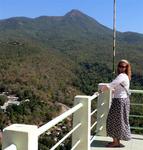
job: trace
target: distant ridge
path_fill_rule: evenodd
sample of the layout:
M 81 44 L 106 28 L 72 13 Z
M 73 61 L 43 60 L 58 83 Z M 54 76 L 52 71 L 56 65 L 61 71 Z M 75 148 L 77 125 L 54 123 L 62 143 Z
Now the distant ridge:
M 10 41 L 24 41 L 35 42 L 37 46 L 37 44 L 41 44 L 48 48 L 59 50 L 62 52 L 70 54 L 72 57 L 78 49 L 79 52 L 76 57 L 80 57 L 81 52 L 89 50 L 88 59 L 93 59 L 93 54 L 96 55 L 101 52 L 103 54 L 108 53 L 105 55 L 109 56 L 112 55 L 112 39 L 113 33 L 111 29 L 101 24 L 97 21 L 91 17 L 76 9 L 72 9 L 72 10 L 68 12 L 63 16 L 40 16 L 35 18 L 19 17 L 15 17 L 3 20 L 0 20 L 0 41 Z M 143 44 L 143 34 L 139 34 L 134 32 L 117 32 L 117 47 L 124 49 L 130 45 L 135 47 L 133 51 L 141 51 Z M 139 46 L 141 48 L 135 48 Z M 135 46 L 134 44 L 139 44 Z M 82 59 L 87 59 L 86 57 Z M 97 59 L 98 62 L 98 56 Z M 106 46 L 106 51 L 105 49 Z

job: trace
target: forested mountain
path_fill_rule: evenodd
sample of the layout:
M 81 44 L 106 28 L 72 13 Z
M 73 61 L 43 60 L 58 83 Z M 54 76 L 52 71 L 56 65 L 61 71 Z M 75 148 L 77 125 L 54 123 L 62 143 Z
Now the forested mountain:
M 43 48 L 57 50 L 62 52 L 62 54 L 65 53 L 73 59 L 77 59 L 77 61 L 82 61 L 86 60 L 93 61 L 101 61 L 104 63 L 110 62 L 112 63 L 111 59 L 112 55 L 112 30 L 102 25 L 92 18 L 88 16 L 77 10 L 72 10 L 64 16 L 57 17 L 53 16 L 43 16 L 35 18 L 16 17 L 3 20 L 0 21 L 0 42 L 17 42 L 22 44 L 23 42 L 28 43 L 35 45 L 35 44 Z M 141 34 L 130 32 L 120 33 L 122 32 L 117 32 L 117 60 L 122 57 L 126 57 L 126 54 L 128 54 L 127 57 L 131 62 L 136 63 L 134 59 L 130 57 L 140 54 L 139 55 L 141 59 L 141 55 L 143 44 L 143 35 Z M 102 57 L 106 58 L 101 60 Z
M 108 28 L 85 14 L 77 10 L 73 10 L 62 16 L 41 16 L 36 18 L 16 17 L 3 20 L 0 20 L 0 91 L 9 93 L 18 96 L 20 101 L 24 99 L 31 99 L 29 106 L 23 104 L 20 109 L 15 106 L 10 106 L 7 111 L 11 112 L 7 116 L 11 122 L 31 122 L 36 120 L 38 123 L 46 121 L 52 117 L 51 112 L 47 112 L 47 107 L 54 112 L 56 111 L 55 102 L 60 102 L 72 106 L 74 96 L 78 94 L 92 94 L 97 90 L 98 82 L 109 82 L 112 77 L 112 29 Z M 132 87 L 142 89 L 143 85 L 143 81 L 142 77 L 143 73 L 142 65 L 143 51 L 143 34 L 128 32 L 117 32 L 116 62 L 123 58 L 128 59 L 131 63 L 133 67 L 133 74 Z M 41 117 L 39 116 L 45 116 L 43 113 L 49 114 L 47 118 Z M 40 102 L 45 102 L 43 109 L 40 108 L 44 105 Z M 32 114 L 38 114 L 40 114 L 32 117 Z M 2 126 L 6 124 L 4 123 L 0 125 Z M 5 117 L 2 121 L 0 122 L 4 122 Z

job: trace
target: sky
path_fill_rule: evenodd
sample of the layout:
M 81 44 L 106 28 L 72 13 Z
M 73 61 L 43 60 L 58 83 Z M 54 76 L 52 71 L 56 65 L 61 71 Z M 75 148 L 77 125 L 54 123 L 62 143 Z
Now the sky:
M 33 18 L 41 16 L 62 16 L 73 9 L 77 9 L 84 13 L 93 18 L 100 23 L 112 29 L 113 27 L 113 0 L 0 0 L 0 20 L 5 19 L 12 17 L 17 17 L 22 16 L 26 17 Z M 117 15 L 116 18 L 116 27 L 118 31 L 123 32 L 130 31 L 134 32 L 143 33 L 143 0 L 116 0 Z

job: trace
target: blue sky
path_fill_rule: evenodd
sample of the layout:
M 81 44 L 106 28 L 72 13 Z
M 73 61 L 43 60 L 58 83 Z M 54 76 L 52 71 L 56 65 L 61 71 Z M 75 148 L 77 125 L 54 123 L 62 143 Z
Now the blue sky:
M 110 28 L 112 28 L 113 20 L 113 0 L 1 0 L 0 5 L 0 19 L 4 19 L 17 16 L 22 16 L 34 18 L 34 17 L 43 16 L 60 16 L 64 15 L 68 12 L 73 9 L 77 9 L 90 16 L 97 20 L 100 23 Z M 143 33 L 143 18 L 142 20 L 143 12 L 143 0 L 116 0 L 117 4 L 117 22 L 116 24 L 117 30 L 122 32 L 129 31 Z

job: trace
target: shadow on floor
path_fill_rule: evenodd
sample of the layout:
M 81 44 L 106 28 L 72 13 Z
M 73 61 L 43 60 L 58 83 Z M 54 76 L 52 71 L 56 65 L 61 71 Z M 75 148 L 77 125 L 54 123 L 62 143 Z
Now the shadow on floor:
M 143 140 L 143 138 L 133 137 L 132 138 L 132 139 L 139 140 Z
M 95 140 L 91 143 L 91 147 L 95 147 L 95 148 L 97 147 L 100 148 L 98 147 L 103 148 L 112 148 L 110 147 L 105 146 L 111 141 L 103 141 Z M 126 146 L 122 144 L 121 144 L 117 147 L 111 147 L 114 148 L 124 148 Z
M 91 143 L 91 147 L 106 147 L 106 145 L 110 142 L 108 141 L 103 141 L 95 140 Z

